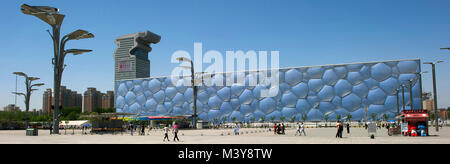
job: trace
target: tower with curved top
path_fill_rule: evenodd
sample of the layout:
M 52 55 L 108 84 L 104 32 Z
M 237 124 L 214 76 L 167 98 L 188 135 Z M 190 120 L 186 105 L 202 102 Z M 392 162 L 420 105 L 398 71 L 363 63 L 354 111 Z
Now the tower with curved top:
M 126 35 L 116 38 L 115 42 L 118 46 L 114 53 L 115 67 L 115 81 L 120 80 L 128 79 L 143 78 L 150 77 L 150 61 L 148 58 L 148 54 L 152 49 L 149 44 L 155 44 L 159 42 L 161 38 L 160 36 L 149 31 L 141 32 Z

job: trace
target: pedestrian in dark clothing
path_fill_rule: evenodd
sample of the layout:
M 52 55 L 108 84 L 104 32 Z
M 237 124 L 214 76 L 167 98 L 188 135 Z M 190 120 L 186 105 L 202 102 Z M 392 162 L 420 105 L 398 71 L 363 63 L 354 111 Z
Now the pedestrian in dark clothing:
M 52 135 L 53 125 L 53 123 L 50 127 L 50 135 Z
M 144 135 L 145 137 L 145 126 L 143 125 L 141 125 L 141 135 Z
M 179 140 L 177 133 L 178 135 L 178 125 L 176 122 L 174 126 L 173 125 L 173 130 L 174 136 L 173 141 L 177 140 L 178 142 Z
M 348 123 L 346 125 L 348 135 L 350 132 L 350 124 Z
M 285 127 L 283 123 L 282 122 L 281 129 L 281 133 L 284 134 L 285 134 Z

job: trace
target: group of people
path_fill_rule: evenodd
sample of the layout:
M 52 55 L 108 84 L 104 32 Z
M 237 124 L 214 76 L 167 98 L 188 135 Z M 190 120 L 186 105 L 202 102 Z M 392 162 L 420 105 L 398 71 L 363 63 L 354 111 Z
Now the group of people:
M 179 141 L 178 134 L 179 130 L 178 129 L 178 125 L 176 122 L 173 127 L 172 132 L 174 135 L 173 141 Z M 163 130 L 164 132 L 164 137 L 163 141 L 164 143 L 167 138 L 167 141 L 171 141 L 170 140 L 168 136 L 169 130 L 170 132 L 168 125 L 166 124 Z
M 343 138 L 342 135 L 344 128 L 345 125 L 346 127 L 348 135 L 350 132 L 350 125 L 351 124 L 347 123 L 344 125 L 345 124 L 341 121 L 338 121 L 336 125 L 337 130 L 336 137 L 337 138 Z
M 300 134 L 301 137 L 302 133 L 306 136 L 306 133 L 304 129 L 304 125 L 303 122 L 299 123 L 301 124 L 297 123 L 297 130 L 295 136 L 298 134 Z
M 285 127 L 283 123 L 279 124 L 274 124 L 274 134 L 283 134 L 284 136 L 285 132 Z

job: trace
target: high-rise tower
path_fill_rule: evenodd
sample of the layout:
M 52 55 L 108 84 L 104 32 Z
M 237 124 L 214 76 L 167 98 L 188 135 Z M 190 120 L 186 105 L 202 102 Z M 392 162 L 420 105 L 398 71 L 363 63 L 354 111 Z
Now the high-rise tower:
M 150 77 L 150 62 L 148 58 L 148 54 L 152 49 L 150 46 L 151 43 L 155 44 L 159 42 L 161 38 L 160 36 L 149 31 L 135 33 L 122 36 L 116 39 L 115 42 L 118 46 L 114 53 L 115 65 L 115 81 L 119 80 L 128 79 L 143 78 Z

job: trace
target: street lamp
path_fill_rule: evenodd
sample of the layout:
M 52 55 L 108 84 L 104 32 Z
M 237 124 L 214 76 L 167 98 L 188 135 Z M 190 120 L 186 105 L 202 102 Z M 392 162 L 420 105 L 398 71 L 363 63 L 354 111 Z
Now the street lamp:
M 191 73 L 191 84 L 193 87 L 193 100 L 194 104 L 193 108 L 194 112 L 193 117 L 193 127 L 196 128 L 197 120 L 197 111 L 196 106 L 197 108 L 197 102 L 198 84 L 200 84 L 203 82 L 204 78 L 209 78 L 212 76 L 203 76 L 204 73 L 207 73 L 205 72 L 198 72 L 194 73 L 194 68 L 192 60 L 189 59 L 184 57 L 179 57 L 175 59 L 181 62 L 189 62 L 190 64 L 190 66 L 177 66 L 184 69 L 190 69 Z M 196 74 L 200 74 L 202 75 L 200 79 L 196 79 L 195 76 Z
M 433 86 L 434 105 L 435 111 L 435 124 L 436 130 L 437 132 L 439 131 L 438 120 L 437 122 L 438 118 L 438 114 L 437 99 L 436 81 L 435 72 L 435 65 L 439 63 L 441 63 L 444 61 L 438 61 L 436 62 L 425 62 L 422 64 L 430 64 L 432 67 Z
M 71 53 L 77 55 L 87 52 L 91 52 L 93 50 L 73 49 L 65 50 L 65 44 L 70 40 L 76 40 L 89 38 L 93 38 L 94 35 L 84 30 L 77 30 L 64 36 L 60 40 L 60 35 L 61 25 L 65 16 L 65 15 L 59 13 L 59 9 L 53 7 L 45 6 L 30 6 L 26 4 L 21 5 L 21 10 L 24 14 L 29 15 L 35 16 L 48 24 L 52 27 L 52 34 L 48 29 L 47 31 L 50 35 L 53 41 L 54 52 L 54 56 L 52 59 L 52 63 L 54 66 L 54 105 L 55 107 L 53 117 L 53 129 L 55 134 L 59 134 L 59 111 L 60 106 L 59 102 L 60 94 L 60 89 L 62 78 L 62 74 L 66 65 L 64 63 L 64 59 L 67 53 Z
M 23 76 L 25 79 L 26 89 L 26 93 L 22 93 L 15 91 L 17 92 L 12 92 L 13 94 L 18 95 L 24 96 L 25 100 L 26 110 L 26 124 L 28 128 L 29 126 L 29 106 L 31 94 L 34 91 L 38 89 L 33 89 L 33 87 L 36 87 L 44 85 L 44 83 L 42 83 L 32 84 L 32 80 L 33 81 L 41 79 L 37 77 L 27 77 L 29 76 L 22 72 L 14 72 L 12 73 L 19 76 Z
M 422 85 L 422 74 L 428 73 L 428 71 L 425 71 L 416 73 L 418 75 L 420 87 L 419 91 L 421 96 L 420 99 L 421 102 L 420 103 L 421 107 L 420 105 L 421 110 L 423 107 L 423 99 L 422 92 L 423 94 Z

